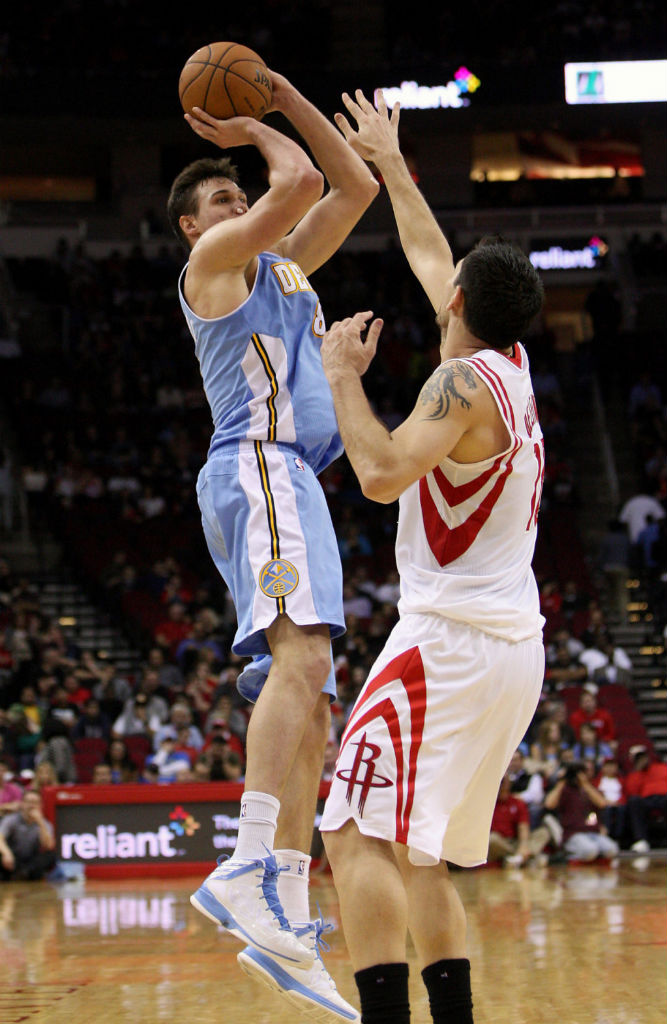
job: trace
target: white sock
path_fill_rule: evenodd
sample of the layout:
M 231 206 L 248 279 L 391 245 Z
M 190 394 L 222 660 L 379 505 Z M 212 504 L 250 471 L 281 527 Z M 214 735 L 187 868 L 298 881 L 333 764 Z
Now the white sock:
M 246 791 L 241 798 L 238 838 L 232 859 L 264 859 L 272 852 L 280 804 L 277 798 L 265 793 Z
M 310 915 L 308 895 L 310 856 L 297 850 L 275 850 L 278 867 L 289 869 L 280 871 L 277 881 L 278 895 L 287 919 L 291 925 L 302 924 L 310 921 Z

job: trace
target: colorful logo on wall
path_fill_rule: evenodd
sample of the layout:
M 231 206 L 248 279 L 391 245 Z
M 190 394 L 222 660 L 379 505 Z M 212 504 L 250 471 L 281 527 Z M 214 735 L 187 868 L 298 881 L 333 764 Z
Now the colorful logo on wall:
M 180 806 L 176 806 L 170 813 L 169 818 L 169 828 L 177 837 L 185 836 L 189 837 L 193 836 L 200 827 L 200 825 L 189 812 Z
M 473 94 L 481 85 L 481 81 L 470 71 L 465 66 L 461 66 L 454 74 L 454 80 L 461 94 Z

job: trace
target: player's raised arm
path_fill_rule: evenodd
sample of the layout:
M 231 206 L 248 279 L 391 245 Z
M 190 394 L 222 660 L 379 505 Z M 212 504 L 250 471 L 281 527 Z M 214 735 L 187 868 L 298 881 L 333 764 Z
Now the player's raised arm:
M 365 343 L 361 335 L 372 314 L 366 311 L 331 326 L 325 335 L 321 351 L 323 364 L 332 392 L 341 435 L 347 455 L 365 496 L 381 503 L 393 502 L 412 484 L 445 458 L 477 421 L 480 409 L 488 399 L 485 388 L 481 393 L 476 375 L 463 361 L 449 360 L 439 366 L 422 388 L 414 410 L 406 420 L 392 432 L 374 415 L 360 381 L 374 355 L 382 326 L 382 320 L 375 320 L 370 325 Z
M 296 261 L 305 273 L 311 273 L 328 260 L 341 246 L 379 191 L 379 185 L 364 161 L 347 145 L 333 124 L 284 77 L 270 70 L 273 87 L 272 110 L 281 112 L 291 123 L 307 144 L 315 160 L 325 176 L 329 189 L 320 201 L 314 205 L 281 246 L 281 252 Z
M 195 108 L 195 116 L 185 114 L 190 127 L 201 137 L 225 149 L 245 145 L 255 145 L 268 166 L 269 190 L 249 208 L 243 210 L 244 215 L 216 219 L 215 209 L 200 209 L 204 219 L 187 215 L 181 219 L 181 228 L 186 233 L 193 232 L 193 247 L 189 266 L 194 273 L 213 274 L 244 266 L 262 250 L 275 249 L 278 243 L 303 217 L 322 195 L 323 179 L 305 151 L 295 142 L 266 124 L 249 117 L 238 117 L 221 120 L 212 117 L 199 108 Z M 210 196 L 211 203 L 227 201 L 224 195 Z
M 349 113 L 356 122 L 355 129 L 343 114 L 335 114 L 336 122 L 351 148 L 366 160 L 374 163 L 380 172 L 387 188 L 394 212 L 402 246 L 413 272 L 420 282 L 436 312 L 440 310 L 446 291 L 446 283 L 453 275 L 454 265 L 450 247 L 427 203 L 412 178 L 400 151 L 398 139 L 399 107 L 395 106 L 390 117 L 383 96 L 379 98 L 378 111 L 366 98 L 361 90 L 356 90 L 354 101 L 347 93 L 343 93 L 343 101 Z

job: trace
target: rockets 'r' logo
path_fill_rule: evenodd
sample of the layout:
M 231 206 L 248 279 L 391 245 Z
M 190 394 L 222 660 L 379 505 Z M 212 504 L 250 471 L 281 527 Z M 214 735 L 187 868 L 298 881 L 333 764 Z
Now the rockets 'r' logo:
M 377 760 L 381 753 L 381 749 L 378 745 L 366 742 L 366 733 L 356 742 L 351 745 L 358 747 L 352 766 L 349 771 L 345 772 L 338 770 L 336 776 L 347 783 L 346 800 L 351 804 L 355 786 L 359 785 L 361 788 L 358 807 L 359 816 L 363 816 L 363 812 L 368 795 L 371 788 L 385 788 L 393 785 L 393 781 L 376 773 L 375 766 Z M 366 768 L 362 776 L 363 766 Z

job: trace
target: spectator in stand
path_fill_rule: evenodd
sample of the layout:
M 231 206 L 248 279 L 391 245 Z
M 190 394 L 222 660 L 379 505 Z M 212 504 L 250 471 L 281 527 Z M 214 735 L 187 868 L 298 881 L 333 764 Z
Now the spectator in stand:
M 598 687 L 593 683 L 586 683 L 582 689 L 578 707 L 571 713 L 569 722 L 577 738 L 580 739 L 580 733 L 581 725 L 585 722 L 593 725 L 599 739 L 613 744 L 615 740 L 616 730 L 612 715 L 608 709 L 599 706 L 597 697 Z
M 547 621 L 547 625 L 560 622 L 562 606 L 562 596 L 558 581 L 554 579 L 547 579 L 540 585 L 540 611 Z
M 646 521 L 637 538 L 637 545 L 639 560 L 639 568 L 643 576 L 651 573 L 658 567 L 657 554 L 657 545 L 660 535 L 660 521 L 650 514 L 646 516 Z
M 349 617 L 365 620 L 370 619 L 373 608 L 372 599 L 366 594 L 357 590 L 351 581 L 345 580 L 343 586 L 343 608 L 346 621 Z
M 562 769 L 562 776 L 545 796 L 544 806 L 546 811 L 554 811 L 563 830 L 563 842 L 565 854 L 569 860 L 591 862 L 599 857 L 614 858 L 618 853 L 618 843 L 603 832 L 599 817 L 606 806 L 606 800 L 602 793 L 591 784 L 581 763 L 573 763 Z
M 546 668 L 545 677 L 551 688 L 559 689 L 585 681 L 587 677 L 586 669 L 579 660 L 579 656 L 572 653 L 570 645 L 564 642 L 557 645 Z
M 561 699 L 550 700 L 548 717 L 557 722 L 560 728 L 561 736 L 561 740 L 564 745 L 564 749 L 572 748 L 577 738 L 569 722 L 569 716 L 568 707 L 565 701 Z
M 630 391 L 628 405 L 629 419 L 633 421 L 638 419 L 655 408 L 660 406 L 662 399 L 661 390 L 649 372 L 644 369 Z
M 4 735 L 4 743 L 7 754 L 17 766 L 19 771 L 32 768 L 34 761 L 35 752 L 41 733 L 27 717 L 22 705 L 14 702 L 6 711 L 6 725 Z
M 162 647 L 172 660 L 180 643 L 191 635 L 192 629 L 192 623 L 188 615 L 187 608 L 184 602 L 178 598 L 171 601 L 167 609 L 167 617 L 159 622 L 154 629 L 154 641 Z
M 31 686 L 25 686 L 21 689 L 20 700 L 27 718 L 37 729 L 41 729 L 45 717 L 43 705 L 39 702 L 35 687 Z
M 626 798 L 624 781 L 621 776 L 619 761 L 615 756 L 609 756 L 604 759 L 595 785 L 605 798 L 607 806 L 601 811 L 601 820 L 609 836 L 621 845 L 624 839 L 626 823 Z
M 0 821 L 0 880 L 37 880 L 42 878 L 55 867 L 56 863 L 54 834 L 52 826 L 43 816 L 40 793 L 26 791 L 22 797 L 19 809 L 3 817 Z
M 35 754 L 35 769 L 44 761 L 49 761 L 53 766 L 59 783 L 68 784 L 77 782 L 77 772 L 74 757 L 74 750 L 71 738 L 71 730 L 62 719 L 54 715 L 46 719 Z
M 113 777 L 111 767 L 108 763 L 103 762 L 96 764 L 93 768 L 91 783 L 97 785 L 108 785 L 113 784 Z
M 562 599 L 561 612 L 567 623 L 571 623 L 575 615 L 584 608 L 587 602 L 587 597 L 580 587 L 576 580 L 568 579 L 563 584 L 561 593 Z
M 544 866 L 549 859 L 541 854 L 550 841 L 551 837 L 547 827 L 540 826 L 531 832 L 527 804 L 511 792 L 512 783 L 510 776 L 507 772 L 501 782 L 492 818 L 488 856 L 488 863 L 502 861 L 507 866 L 522 867 L 531 861 Z
M 127 783 L 136 781 L 137 775 L 137 768 L 129 753 L 127 746 L 122 738 L 112 738 L 107 752 L 102 761 L 108 765 L 111 773 L 112 783 Z
M 204 741 L 200 730 L 193 722 L 193 714 L 190 705 L 184 701 L 179 700 L 173 704 L 170 710 L 169 721 L 158 729 L 154 738 L 154 751 L 158 750 L 164 738 L 169 737 L 176 740 L 181 729 L 188 728 L 188 736 L 187 745 L 199 751 L 202 749 Z
M 242 760 L 246 759 L 243 744 L 241 740 L 231 729 L 228 722 L 224 719 L 214 719 L 211 724 L 211 729 L 205 740 L 202 752 L 206 752 L 215 742 L 221 739 L 227 748 L 236 752 Z
M 216 701 L 204 723 L 204 733 L 207 738 L 214 727 L 220 725 L 227 726 L 232 733 L 242 742 L 244 743 L 249 717 L 243 707 L 234 707 L 234 697 L 230 694 L 221 694 Z
M 7 762 L 0 752 L 0 819 L 6 815 L 14 812 L 18 810 L 23 796 L 23 788 L 13 781 L 13 774 Z
M 592 681 L 611 683 L 626 682 L 630 679 L 632 668 L 632 663 L 626 652 L 622 648 L 615 645 L 609 633 L 603 633 L 595 637 L 592 641 L 591 646 L 585 648 L 579 656 L 579 661 L 585 666 L 587 673 L 587 678 Z
M 218 620 L 208 607 L 198 613 L 192 623 L 190 632 L 177 646 L 174 654 L 174 658 L 183 672 L 187 673 L 196 663 L 198 654 L 206 649 L 212 656 L 212 661 L 218 664 L 218 668 L 224 661 L 224 649 L 214 633 L 218 626 Z
M 634 495 L 624 503 L 619 514 L 619 519 L 627 525 L 631 551 L 631 559 L 633 567 L 638 570 L 641 565 L 641 553 L 638 546 L 640 534 L 647 524 L 649 515 L 656 522 L 665 518 L 665 510 L 657 495 L 639 493 Z
M 219 687 L 219 675 L 212 660 L 215 656 L 210 649 L 201 649 L 197 655 L 197 660 L 191 671 L 186 676 L 184 694 L 188 699 L 200 721 L 204 720 L 210 711 L 214 695 Z
M 169 704 L 183 690 L 184 684 L 183 674 L 177 664 L 167 661 L 163 648 L 157 645 L 150 648 L 147 655 L 147 668 L 157 673 L 159 680 L 158 694 Z
M 137 689 L 137 694 L 144 694 L 147 699 L 147 713 L 150 719 L 156 718 L 162 725 L 168 720 L 170 704 L 169 694 L 161 684 L 159 671 L 147 665 L 142 669 Z
M 166 734 L 161 741 L 157 751 L 146 758 L 146 765 L 152 765 L 158 768 L 159 776 L 158 781 L 167 782 L 174 781 L 183 767 L 190 769 L 192 763 L 190 753 L 187 748 L 180 743 L 178 736 L 174 738 Z M 187 742 L 187 732 L 183 739 Z
M 111 732 L 111 723 L 101 710 L 99 702 L 95 696 L 90 696 L 85 702 L 82 713 L 72 729 L 71 737 L 74 744 L 78 739 L 91 738 L 109 740 Z
M 117 673 L 115 666 L 107 661 L 95 663 L 95 670 L 97 681 L 93 686 L 92 694 L 99 701 L 101 709 L 111 721 L 115 720 L 122 711 L 125 704 L 132 695 L 132 688 L 127 679 Z
M 63 686 L 57 686 L 53 692 L 51 699 L 51 705 L 46 720 L 56 719 L 63 724 L 69 734 L 78 720 L 80 713 L 80 709 L 71 701 L 69 691 Z
M 594 766 L 596 775 L 600 770 L 604 760 L 612 757 L 613 753 L 611 746 L 599 738 L 595 726 L 588 722 L 582 722 L 579 732 L 579 738 L 573 747 L 573 756 L 576 761 L 585 762 L 590 761 Z
M 77 709 L 77 716 L 81 712 L 85 703 L 91 695 L 91 689 L 82 683 L 77 670 L 72 670 L 65 673 L 63 677 L 62 688 L 67 692 L 69 702 Z
M 607 530 L 602 539 L 598 559 L 598 565 L 605 577 L 610 604 L 613 613 L 621 623 L 625 623 L 627 619 L 627 609 L 628 597 L 627 584 L 630 573 L 631 547 L 626 524 L 618 519 L 613 519 L 608 523 Z
M 561 760 L 567 745 L 563 739 L 559 724 L 554 720 L 547 718 L 540 725 L 535 742 L 531 745 L 530 754 L 530 763 L 533 770 L 541 774 L 547 787 L 555 779 L 561 766 Z
M 143 735 L 152 741 L 163 724 L 157 715 L 149 713 L 149 698 L 144 692 L 138 692 L 127 701 L 122 713 L 113 723 L 111 732 L 114 738 L 118 738 L 131 735 Z
M 507 773 L 510 780 L 512 795 L 524 802 L 528 808 L 531 829 L 535 829 L 538 825 L 542 816 L 544 795 L 545 790 L 543 777 L 539 771 L 529 770 L 528 764 L 532 770 L 532 765 L 525 757 L 521 750 L 517 749 L 512 756 Z
M 36 766 L 31 780 L 26 787 L 26 791 L 33 791 L 42 794 L 44 787 L 55 786 L 59 783 L 58 777 L 53 763 L 49 760 L 41 760 Z
M 647 853 L 650 849 L 650 826 L 652 821 L 664 831 L 667 824 L 667 764 L 651 757 L 646 747 L 638 745 L 630 749 L 632 760 L 632 768 L 625 778 L 625 787 L 627 798 L 627 815 L 631 839 L 631 849 L 638 853 Z

